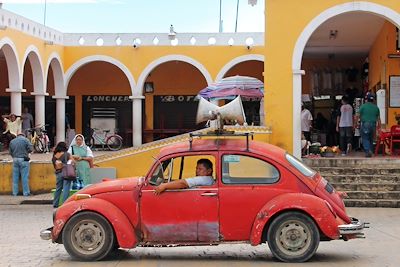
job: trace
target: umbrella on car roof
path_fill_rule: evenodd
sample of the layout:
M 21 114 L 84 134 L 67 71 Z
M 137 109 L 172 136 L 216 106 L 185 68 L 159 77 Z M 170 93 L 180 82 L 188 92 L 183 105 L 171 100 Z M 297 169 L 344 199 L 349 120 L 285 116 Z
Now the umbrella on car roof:
M 245 99 L 257 99 L 261 100 L 263 97 L 264 86 L 263 82 L 256 78 L 245 76 L 241 76 L 237 75 L 235 76 L 227 77 L 220 80 L 210 85 L 203 89 L 199 92 L 199 96 L 211 100 L 226 99 L 231 100 L 235 98 L 236 96 L 240 96 Z

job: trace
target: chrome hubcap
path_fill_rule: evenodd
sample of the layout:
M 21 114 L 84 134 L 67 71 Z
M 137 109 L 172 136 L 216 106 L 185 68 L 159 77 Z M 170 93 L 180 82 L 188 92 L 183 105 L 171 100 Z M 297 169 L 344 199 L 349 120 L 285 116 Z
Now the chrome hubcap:
M 279 227 L 278 231 L 277 240 L 277 244 L 280 250 L 291 255 L 299 255 L 309 248 L 311 244 L 311 231 L 306 225 L 299 221 L 292 220 L 284 223 Z
M 76 250 L 83 254 L 91 254 L 95 253 L 101 249 L 104 244 L 105 240 L 105 232 L 102 226 L 95 221 L 91 220 L 85 220 L 78 223 L 73 227 L 72 232 L 72 244 Z

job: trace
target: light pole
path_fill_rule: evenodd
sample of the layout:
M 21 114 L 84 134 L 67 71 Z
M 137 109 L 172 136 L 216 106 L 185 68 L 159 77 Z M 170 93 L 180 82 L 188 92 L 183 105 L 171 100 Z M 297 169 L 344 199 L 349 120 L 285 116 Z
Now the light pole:
M 237 0 L 237 7 L 236 14 L 235 29 L 235 34 L 237 32 L 237 28 L 238 18 L 239 4 L 239 0 Z
M 221 33 L 223 31 L 222 26 L 222 0 L 220 0 L 220 7 L 219 22 L 219 32 Z

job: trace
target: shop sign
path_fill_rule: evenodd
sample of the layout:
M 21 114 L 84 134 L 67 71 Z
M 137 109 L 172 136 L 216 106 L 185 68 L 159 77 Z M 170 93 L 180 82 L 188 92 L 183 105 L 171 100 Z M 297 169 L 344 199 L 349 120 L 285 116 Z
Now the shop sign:
M 160 100 L 160 102 L 168 103 L 185 102 L 194 102 L 199 100 L 195 98 L 197 97 L 196 96 L 190 95 L 166 95 L 164 96 L 155 96 L 158 97 Z
M 132 100 L 128 97 L 130 96 L 103 96 L 99 95 L 101 96 L 86 96 L 86 102 L 128 102 Z

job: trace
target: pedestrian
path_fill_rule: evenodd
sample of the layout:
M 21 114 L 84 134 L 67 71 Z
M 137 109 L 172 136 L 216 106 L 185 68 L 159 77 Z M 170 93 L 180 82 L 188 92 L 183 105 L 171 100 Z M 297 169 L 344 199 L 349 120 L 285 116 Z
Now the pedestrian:
M 307 109 L 305 107 L 303 102 L 301 105 L 302 110 L 301 111 L 301 129 L 307 141 L 311 141 L 311 132 L 313 118 L 311 112 Z
M 27 138 L 29 135 L 29 134 L 28 130 L 34 127 L 34 122 L 32 114 L 29 113 L 29 109 L 26 107 L 25 106 L 22 115 L 21 113 L 22 123 L 22 131 L 25 135 Z
M 83 134 L 77 134 L 72 141 L 69 147 L 68 151 L 72 156 L 76 162 L 76 167 L 78 179 L 83 183 L 83 187 L 91 183 L 90 178 L 90 169 L 93 164 L 93 153 L 91 149 L 85 144 Z
M 6 143 L 9 144 L 13 138 L 14 139 L 20 132 L 21 134 L 21 121 L 20 116 L 16 116 L 16 115 L 12 113 L 8 115 L 2 115 L 3 120 L 6 126 L 6 130 L 3 133 Z
M 366 98 L 365 96 L 367 102 L 361 105 L 360 109 L 361 131 L 361 135 L 363 148 L 365 152 L 365 157 L 371 157 L 373 148 L 372 145 L 374 133 L 376 129 L 377 124 L 380 129 L 380 114 L 379 109 L 373 102 L 375 97 L 371 93 L 367 93 Z
M 21 175 L 22 181 L 23 195 L 27 196 L 31 195 L 29 185 L 29 177 L 30 165 L 29 160 L 30 162 L 29 153 L 33 152 L 33 147 L 29 140 L 25 137 L 23 133 L 19 133 L 16 138 L 11 141 L 9 147 L 9 151 L 13 159 L 13 169 L 12 173 L 13 181 L 13 185 L 12 192 L 13 196 L 17 196 L 19 189 L 19 179 Z
M 352 143 L 353 133 L 353 109 L 351 105 L 349 103 L 349 99 L 347 96 L 343 96 L 341 100 L 342 104 L 339 115 L 337 118 L 336 129 L 337 132 L 339 132 L 340 142 L 340 148 L 342 155 L 343 156 L 344 156 L 350 152 L 352 148 L 351 141 Z
M 65 142 L 59 142 L 56 146 L 53 153 L 52 162 L 55 170 L 56 180 L 56 188 L 54 196 L 53 205 L 54 208 L 57 208 L 59 205 L 61 193 L 62 193 L 62 202 L 65 202 L 69 195 L 71 187 L 72 180 L 68 180 L 63 178 L 62 171 L 63 165 L 68 163 L 69 159 L 73 161 L 72 155 L 67 152 L 68 148 Z

